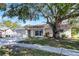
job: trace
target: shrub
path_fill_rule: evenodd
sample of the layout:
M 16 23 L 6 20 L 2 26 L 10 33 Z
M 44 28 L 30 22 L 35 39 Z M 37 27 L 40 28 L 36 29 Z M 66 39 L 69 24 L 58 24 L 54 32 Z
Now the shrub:
M 62 36 L 63 39 L 68 37 L 64 34 Z

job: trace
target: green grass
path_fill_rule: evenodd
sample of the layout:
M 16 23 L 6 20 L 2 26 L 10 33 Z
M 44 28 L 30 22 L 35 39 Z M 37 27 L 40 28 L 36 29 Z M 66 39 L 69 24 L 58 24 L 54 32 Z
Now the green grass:
M 23 41 L 18 42 L 21 43 L 25 43 L 32 44 L 36 44 L 47 45 L 55 47 L 62 47 L 70 49 L 75 49 L 79 50 L 79 40 L 73 41 L 65 39 L 66 40 L 57 41 L 54 39 L 43 39 L 39 40 L 38 38 L 33 38 L 35 39 L 31 38 L 33 39 L 28 40 L 30 39 Z
M 60 54 L 52 53 L 51 53 L 44 51 L 33 49 L 28 49 L 16 47 L 17 48 L 10 48 L 10 46 L 6 47 L 8 46 L 4 46 L 0 48 L 0 56 L 60 56 Z
M 79 40 L 77 41 L 66 41 L 68 40 L 64 41 L 61 42 L 63 48 L 64 47 L 70 49 L 74 49 L 79 50 Z

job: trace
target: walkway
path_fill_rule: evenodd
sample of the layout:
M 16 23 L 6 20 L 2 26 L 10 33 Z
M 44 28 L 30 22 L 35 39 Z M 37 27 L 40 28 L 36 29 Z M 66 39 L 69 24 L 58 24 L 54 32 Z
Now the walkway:
M 44 46 L 36 44 L 27 44 L 17 43 L 14 45 L 24 48 L 28 48 L 41 50 L 53 53 L 53 52 L 56 53 L 60 54 L 61 52 L 63 55 L 72 56 L 79 56 L 79 51 L 77 50 L 67 49 L 63 48 L 59 48 L 48 46 Z

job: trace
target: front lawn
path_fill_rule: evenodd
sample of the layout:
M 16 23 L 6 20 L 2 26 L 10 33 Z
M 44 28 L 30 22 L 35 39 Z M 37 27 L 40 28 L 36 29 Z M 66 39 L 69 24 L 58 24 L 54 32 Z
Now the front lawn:
M 60 56 L 60 54 L 52 53 L 47 52 L 39 50 L 33 49 L 29 49 L 21 48 L 17 46 L 12 47 L 10 46 L 2 46 L 4 47 L 0 47 L 0 56 Z
M 70 49 L 75 49 L 79 50 L 79 40 L 74 41 L 70 40 L 64 39 L 60 41 L 53 39 L 41 39 L 37 38 L 34 38 L 30 39 L 26 39 L 25 41 L 21 41 L 18 43 L 25 43 L 32 44 L 36 44 L 47 45 L 55 47 L 62 47 Z

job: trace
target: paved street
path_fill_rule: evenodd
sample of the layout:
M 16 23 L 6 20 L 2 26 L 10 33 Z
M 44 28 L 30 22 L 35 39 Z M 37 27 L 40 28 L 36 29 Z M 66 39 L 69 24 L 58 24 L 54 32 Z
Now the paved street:
M 8 38 L 0 38 L 0 45 L 7 45 L 14 44 L 19 41 L 24 40 L 18 37 L 8 37 L 10 38 L 6 37 Z

